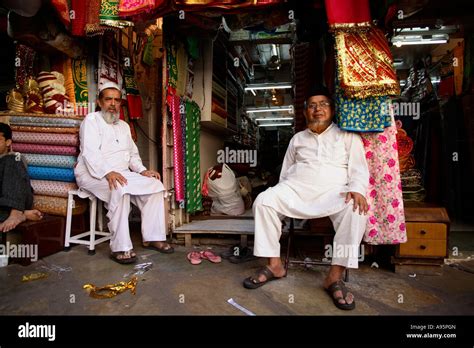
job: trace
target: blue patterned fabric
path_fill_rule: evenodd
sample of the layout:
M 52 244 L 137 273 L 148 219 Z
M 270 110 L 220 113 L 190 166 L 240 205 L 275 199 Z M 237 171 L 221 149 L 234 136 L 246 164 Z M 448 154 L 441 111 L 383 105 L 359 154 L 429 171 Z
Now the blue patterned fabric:
M 337 85 L 335 94 L 336 110 L 335 121 L 341 129 L 354 132 L 383 132 L 385 128 L 391 126 L 391 117 L 389 112 L 390 98 L 387 96 L 379 97 L 357 98 L 349 98 L 344 95 L 344 91 Z
M 32 166 L 28 165 L 28 173 L 31 179 L 40 180 L 48 180 L 68 182 L 75 182 L 75 178 L 73 169 L 67 168 L 42 167 L 38 166 Z

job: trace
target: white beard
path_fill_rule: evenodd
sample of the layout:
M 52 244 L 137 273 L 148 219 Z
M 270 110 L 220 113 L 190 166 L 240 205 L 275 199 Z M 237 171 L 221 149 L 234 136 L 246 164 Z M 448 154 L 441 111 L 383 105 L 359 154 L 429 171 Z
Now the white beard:
M 107 111 L 102 111 L 102 116 L 107 124 L 117 124 L 119 120 L 119 113 L 115 113 Z

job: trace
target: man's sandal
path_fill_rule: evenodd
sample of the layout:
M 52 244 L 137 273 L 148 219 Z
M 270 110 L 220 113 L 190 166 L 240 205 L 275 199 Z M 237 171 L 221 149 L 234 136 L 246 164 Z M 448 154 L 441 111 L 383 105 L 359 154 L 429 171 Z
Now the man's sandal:
M 343 310 L 353 310 L 355 307 L 355 301 L 354 301 L 350 303 L 340 303 L 339 300 L 343 300 L 346 301 L 346 297 L 349 292 L 349 291 L 342 280 L 338 280 L 330 285 L 325 291 L 328 293 L 336 307 Z M 336 291 L 340 291 L 342 292 L 342 296 L 336 297 L 334 295 Z
M 283 278 L 284 277 L 276 277 L 272 271 L 267 267 L 265 267 L 260 270 L 259 270 L 255 276 L 246 278 L 243 282 L 243 286 L 248 289 L 255 289 L 260 287 L 269 282 L 269 281 L 276 280 Z M 259 281 L 258 278 L 262 275 L 264 275 L 266 279 L 263 281 Z
M 170 245 L 169 244 L 166 246 L 158 247 L 152 244 L 153 242 L 147 242 L 150 244 L 146 245 L 143 244 L 143 248 L 157 251 L 161 253 L 169 254 L 174 253 L 174 248 Z M 162 242 L 162 243 L 167 244 L 166 242 Z
M 136 255 L 134 251 L 132 250 L 128 250 L 130 251 L 112 252 L 111 251 L 110 257 L 112 260 L 120 264 L 131 264 L 136 262 Z

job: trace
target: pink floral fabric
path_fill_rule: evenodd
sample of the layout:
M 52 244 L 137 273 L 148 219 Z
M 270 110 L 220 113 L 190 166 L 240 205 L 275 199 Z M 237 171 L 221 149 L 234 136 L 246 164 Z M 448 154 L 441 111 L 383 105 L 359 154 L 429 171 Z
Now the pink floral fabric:
M 383 133 L 361 133 L 364 146 L 370 174 L 367 200 L 369 205 L 368 220 L 366 231 L 364 237 L 365 242 L 376 245 L 383 244 L 396 244 L 403 243 L 407 241 L 401 181 L 399 166 L 396 136 L 396 127 L 393 125 L 386 128 Z

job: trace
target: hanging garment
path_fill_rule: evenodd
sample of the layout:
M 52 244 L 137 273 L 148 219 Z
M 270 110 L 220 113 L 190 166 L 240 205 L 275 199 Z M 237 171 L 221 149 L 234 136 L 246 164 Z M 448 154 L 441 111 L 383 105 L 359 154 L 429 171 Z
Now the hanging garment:
M 173 132 L 173 156 L 174 176 L 175 196 L 175 200 L 180 203 L 181 207 L 185 199 L 184 190 L 185 183 L 184 180 L 183 163 L 184 161 L 182 147 L 182 135 L 183 135 L 181 127 L 180 102 L 180 98 L 175 95 L 168 95 L 167 100 L 170 110 L 172 118 Z
M 336 104 L 336 122 L 342 130 L 361 132 L 383 132 L 385 128 L 391 125 L 391 117 L 389 112 L 390 108 L 390 99 L 386 96 L 361 98 L 349 98 L 345 96 L 342 90 L 339 86 L 336 86 L 335 100 Z
M 202 209 L 202 199 L 200 187 L 201 186 L 200 163 L 200 123 L 201 115 L 199 106 L 194 102 L 186 101 L 186 209 L 188 213 L 193 213 Z
M 137 86 L 133 68 L 131 65 L 125 67 L 124 72 L 124 85 L 125 89 L 128 108 L 129 113 L 128 114 L 129 120 L 137 120 L 143 118 L 142 105 L 142 100 Z
M 119 5 L 119 17 L 130 17 L 139 15 L 149 13 L 156 8 L 162 5 L 165 0 L 120 0 Z
M 74 18 L 72 18 L 71 23 L 71 31 L 72 35 L 77 36 L 85 36 L 86 32 L 85 31 L 87 20 L 88 9 L 93 1 L 97 2 L 97 0 L 91 1 L 75 0 L 71 0 L 71 8 L 74 14 Z M 97 14 L 98 17 L 98 11 Z
M 17 44 L 16 47 L 16 57 L 15 57 L 17 61 L 21 62 L 21 64 L 15 64 L 15 78 L 16 84 L 20 90 L 26 83 L 28 78 L 34 75 L 33 69 L 36 56 L 35 50 L 25 45 Z
M 335 34 L 335 42 L 339 83 L 347 97 L 354 98 L 362 98 L 379 96 L 400 95 L 400 87 L 393 64 L 393 58 L 389 48 L 387 40 L 381 30 L 377 28 L 371 28 L 367 31 L 359 32 L 353 32 L 337 31 Z
M 369 205 L 368 219 L 366 231 L 364 237 L 364 241 L 370 244 L 396 244 L 403 243 L 407 241 L 401 181 L 398 157 L 396 137 L 396 127 L 394 125 L 386 128 L 384 132 L 380 134 L 376 133 L 365 133 L 361 134 L 366 153 L 366 157 L 370 174 L 368 192 L 366 197 Z

